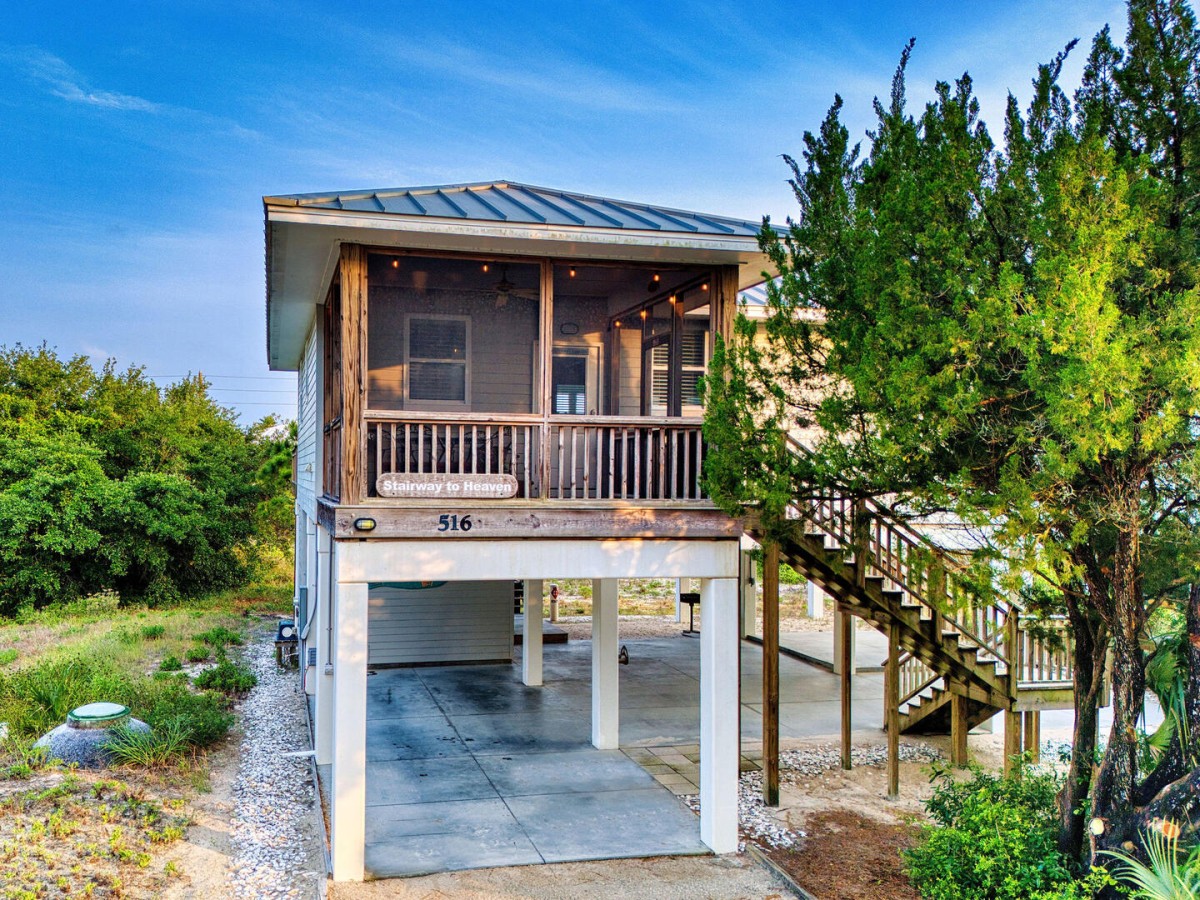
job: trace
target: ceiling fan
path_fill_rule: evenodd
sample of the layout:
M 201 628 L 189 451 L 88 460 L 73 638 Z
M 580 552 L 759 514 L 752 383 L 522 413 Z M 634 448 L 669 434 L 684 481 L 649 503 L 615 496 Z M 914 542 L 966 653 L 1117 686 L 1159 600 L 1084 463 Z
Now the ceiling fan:
M 501 278 L 493 285 L 493 289 L 496 293 L 496 307 L 500 308 L 506 305 L 510 296 L 514 296 L 529 300 L 539 300 L 539 295 L 536 290 L 522 289 L 508 279 L 507 274 L 507 265 L 501 265 Z

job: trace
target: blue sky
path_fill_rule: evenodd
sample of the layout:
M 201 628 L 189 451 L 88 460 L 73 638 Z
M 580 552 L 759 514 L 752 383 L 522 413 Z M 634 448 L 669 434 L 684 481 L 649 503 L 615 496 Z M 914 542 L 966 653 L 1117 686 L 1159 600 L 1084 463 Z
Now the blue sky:
M 165 379 L 202 370 L 214 383 L 214 395 L 250 421 L 268 412 L 294 415 L 294 375 L 268 372 L 265 359 L 262 195 L 505 179 L 749 218 L 782 217 L 792 209 L 781 153 L 799 154 L 803 131 L 817 128 L 836 91 L 846 98 L 846 119 L 859 136 L 870 124 L 870 100 L 887 90 L 901 48 L 910 35 L 918 38 L 908 80 L 911 100 L 926 98 L 934 81 L 972 72 L 988 122 L 997 123 L 1008 90 L 1027 100 L 1033 70 L 1075 36 L 1083 40 L 1065 80 L 1075 79 L 1090 37 L 1107 21 L 1123 37 L 1124 5 L 1116 2 L 668 3 L 609 2 L 435 3 L 107 2 L 75 6 L 12 2 L 0 15 L 0 177 L 8 209 L 0 221 L 0 345 L 51 343 L 61 353 L 136 364 Z

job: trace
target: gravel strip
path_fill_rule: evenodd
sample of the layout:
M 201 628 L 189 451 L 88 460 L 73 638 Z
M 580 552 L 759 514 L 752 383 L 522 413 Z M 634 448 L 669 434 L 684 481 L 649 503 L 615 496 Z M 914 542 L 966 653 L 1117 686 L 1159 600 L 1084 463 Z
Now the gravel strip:
M 231 828 L 231 844 L 236 848 L 229 875 L 232 898 L 310 898 L 318 896 L 318 885 L 324 881 L 324 872 L 316 873 L 311 862 L 315 795 L 308 758 L 282 755 L 310 749 L 304 723 L 303 697 L 295 670 L 282 669 L 275 664 L 271 640 L 260 634 L 247 649 L 245 660 L 259 680 L 241 706 L 243 739 L 241 743 L 239 771 L 233 787 L 235 806 Z
M 766 848 L 794 849 L 807 834 L 803 831 L 789 829 L 775 817 L 776 810 L 765 805 L 762 771 L 751 771 L 740 774 L 738 789 L 739 852 L 744 852 L 747 841 Z M 780 752 L 780 782 L 788 784 L 798 784 L 809 778 L 839 767 L 841 763 L 840 746 L 831 744 Z M 887 762 L 887 749 L 885 745 L 859 745 L 851 748 L 852 763 L 856 766 L 882 767 Z M 900 761 L 935 761 L 943 756 L 937 749 L 926 745 L 901 742 L 899 748 Z M 700 814 L 699 795 L 688 795 L 681 798 L 695 813 Z

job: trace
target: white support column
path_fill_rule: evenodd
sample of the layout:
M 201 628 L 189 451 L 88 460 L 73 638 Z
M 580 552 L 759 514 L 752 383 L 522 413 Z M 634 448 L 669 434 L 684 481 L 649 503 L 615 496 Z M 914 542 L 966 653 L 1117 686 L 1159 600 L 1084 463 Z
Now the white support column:
M 526 580 L 524 584 L 522 650 L 522 680 L 526 686 L 541 686 L 543 682 L 543 621 L 544 613 L 543 590 L 543 580 Z
M 334 667 L 334 730 L 331 789 L 331 856 L 332 876 L 335 881 L 361 881 L 364 876 L 364 856 L 366 800 L 366 691 L 368 644 L 368 584 L 343 582 L 336 585 L 335 624 L 336 649 Z
M 701 839 L 715 854 L 730 853 L 737 851 L 739 757 L 740 739 L 737 714 L 739 701 L 738 581 L 734 578 L 702 579 L 700 605 L 702 613 L 700 687 L 700 795 Z
M 682 604 L 681 600 L 682 586 L 682 579 L 676 578 L 674 586 L 674 599 L 676 619 L 677 624 L 682 622 Z
M 748 551 L 742 551 L 740 555 L 740 571 L 739 588 L 741 595 L 740 633 L 741 637 L 755 635 L 757 630 L 757 590 L 755 582 L 755 563 L 752 553 Z
M 834 673 L 840 675 L 842 671 L 841 653 L 839 649 L 842 643 L 843 617 L 838 613 L 834 618 L 834 634 L 833 641 L 834 651 L 833 655 Z M 848 633 L 850 648 L 850 660 L 849 675 L 857 675 L 857 660 L 856 637 L 855 617 L 851 616 L 849 620 L 851 626 Z
M 333 572 L 330 534 L 323 528 L 317 527 L 317 579 L 316 592 L 317 616 L 310 634 L 310 640 L 317 648 L 317 663 L 313 676 L 315 699 L 314 737 L 316 762 L 319 766 L 332 763 L 333 733 L 333 652 L 331 608 L 333 604 Z
M 592 743 L 597 749 L 616 749 L 619 745 L 619 664 L 618 579 L 593 579 L 592 646 Z
M 809 580 L 806 583 L 807 615 L 810 618 L 819 619 L 824 617 L 824 608 L 825 594 L 813 581 Z

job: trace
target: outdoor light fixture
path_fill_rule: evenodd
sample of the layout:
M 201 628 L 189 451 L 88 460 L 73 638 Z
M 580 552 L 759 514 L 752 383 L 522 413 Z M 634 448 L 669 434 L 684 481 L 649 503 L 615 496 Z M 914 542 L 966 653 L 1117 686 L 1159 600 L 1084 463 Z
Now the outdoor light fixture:
M 482 266 L 482 271 L 485 273 L 489 272 L 489 264 L 487 263 L 483 263 Z
M 573 278 L 576 277 L 576 269 L 574 268 L 570 268 L 569 271 L 569 277 Z
M 709 286 L 708 282 L 704 282 L 701 286 L 701 290 L 706 292 L 709 290 Z
M 618 327 L 617 328 L 621 327 L 621 323 L 620 320 L 615 320 L 614 323 L 614 327 Z
M 677 298 L 675 294 L 671 294 L 669 298 L 669 303 L 674 304 L 675 303 Z
M 647 310 L 643 309 L 640 314 L 642 319 L 646 319 L 647 315 Z
M 650 281 L 647 286 L 647 292 L 654 292 L 658 287 L 660 280 L 660 273 L 655 272 L 652 276 Z
M 399 259 L 394 257 L 391 263 L 392 268 L 397 269 L 399 268 Z
M 355 519 L 353 524 L 355 529 L 361 531 L 372 531 L 376 528 L 377 524 L 376 520 L 368 517 Z

